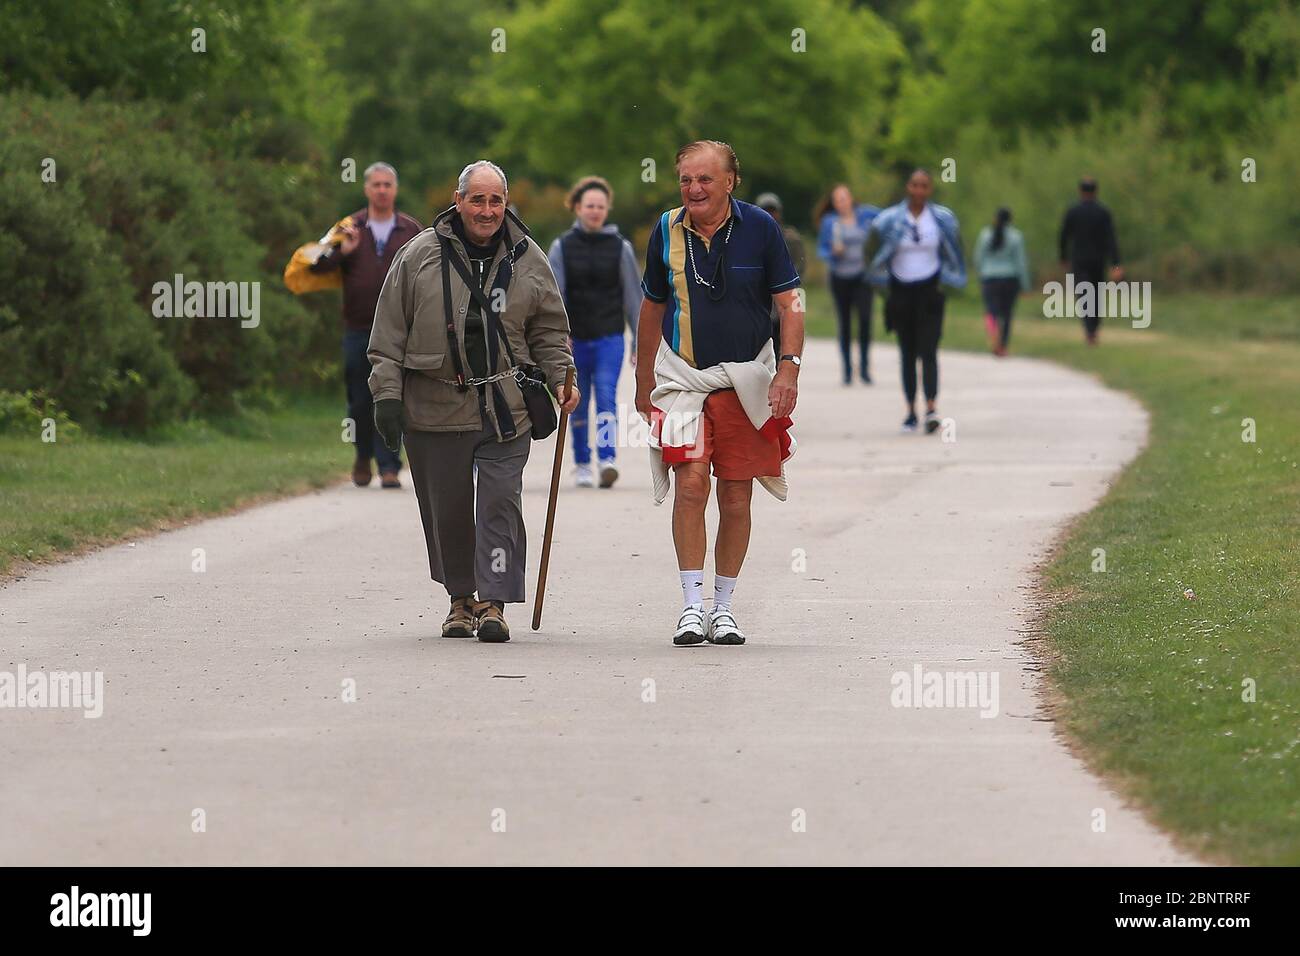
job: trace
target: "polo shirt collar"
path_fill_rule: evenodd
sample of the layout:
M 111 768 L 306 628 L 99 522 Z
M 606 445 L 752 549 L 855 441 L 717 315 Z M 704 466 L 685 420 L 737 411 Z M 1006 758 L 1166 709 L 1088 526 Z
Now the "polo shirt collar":
M 737 222 L 743 222 L 743 218 L 739 204 L 733 195 L 729 197 L 730 211 L 730 216 L 735 218 Z M 694 228 L 688 219 L 688 207 L 684 205 L 673 222 L 674 225 L 681 224 L 688 228 Z

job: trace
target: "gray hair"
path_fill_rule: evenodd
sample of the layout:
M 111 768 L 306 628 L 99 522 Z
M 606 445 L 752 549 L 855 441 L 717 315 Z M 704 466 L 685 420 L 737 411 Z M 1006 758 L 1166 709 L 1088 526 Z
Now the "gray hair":
M 508 185 L 506 175 L 500 167 L 488 160 L 482 159 L 469 164 L 462 170 L 458 179 L 457 190 L 463 197 L 466 193 L 469 180 L 475 171 L 482 168 L 488 168 L 498 176 L 501 181 L 504 192 L 508 192 Z
M 397 172 L 393 166 L 385 162 L 376 162 L 371 164 L 364 170 L 363 177 L 363 182 L 367 182 L 371 174 L 375 172 L 385 172 L 391 174 L 396 185 L 398 181 Z

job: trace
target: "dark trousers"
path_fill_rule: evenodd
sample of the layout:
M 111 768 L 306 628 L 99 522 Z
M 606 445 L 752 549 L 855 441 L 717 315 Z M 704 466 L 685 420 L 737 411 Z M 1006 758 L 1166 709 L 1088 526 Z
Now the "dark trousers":
M 831 275 L 830 280 L 831 292 L 837 314 L 838 334 L 845 383 L 851 381 L 852 375 L 851 353 L 852 325 L 852 311 L 856 308 L 859 318 L 859 358 L 860 370 L 865 378 L 868 374 L 868 357 L 871 338 L 872 308 L 872 289 L 864 274 L 853 277 L 844 278 Z
M 941 337 L 945 300 L 937 275 L 915 283 L 905 283 L 892 278 L 886 308 L 889 326 L 897 333 L 901 358 L 903 391 L 909 405 L 914 405 L 917 389 L 916 363 L 921 362 L 924 393 L 926 400 L 931 401 L 937 397 L 939 379 L 937 357 L 937 349 Z
M 1083 262 L 1081 263 L 1071 263 L 1071 272 L 1074 277 L 1076 296 L 1081 294 L 1084 283 L 1092 283 L 1092 309 L 1076 308 L 1076 312 L 1089 336 L 1095 335 L 1101 323 L 1097 298 L 1099 284 L 1104 281 L 1104 262 Z
M 398 472 L 402 466 L 400 452 L 394 453 L 387 448 L 374 427 L 372 395 L 368 383 L 371 368 L 367 355 L 370 330 L 345 330 L 343 338 L 343 349 L 348 415 L 354 423 L 354 440 L 357 459 L 368 462 L 371 458 L 377 459 L 380 472 Z
M 528 430 L 506 442 L 498 442 L 495 431 L 484 415 L 480 430 L 468 432 L 406 432 L 406 447 L 425 535 L 432 579 L 443 584 L 451 596 L 465 596 L 477 593 L 479 599 L 515 603 L 525 600 L 526 535 L 521 501 L 522 475 L 532 444 Z
M 994 317 L 998 323 L 1000 338 L 1000 344 L 1004 349 L 1008 344 L 1013 311 L 1020 289 L 1019 279 L 1009 278 L 994 278 L 983 280 L 981 285 L 986 312 Z

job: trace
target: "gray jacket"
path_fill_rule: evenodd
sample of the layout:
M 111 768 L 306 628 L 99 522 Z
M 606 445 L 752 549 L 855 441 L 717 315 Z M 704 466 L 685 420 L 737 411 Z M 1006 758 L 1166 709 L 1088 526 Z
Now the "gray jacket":
M 482 426 L 477 388 L 457 389 L 454 361 L 450 358 L 446 306 L 444 302 L 440 236 L 447 238 L 463 258 L 467 253 L 450 225 L 453 206 L 399 251 L 381 289 L 368 349 L 372 370 L 368 381 L 374 400 L 402 399 L 408 430 L 444 432 L 478 431 Z M 486 274 L 489 289 L 506 255 L 513 256 L 513 273 L 500 319 L 517 361 L 541 366 L 554 395 L 558 395 L 573 360 L 569 342 L 569 326 L 562 298 L 544 253 L 518 218 L 507 212 L 506 233 Z M 454 268 L 450 272 L 451 308 L 462 369 L 470 367 L 464 351 L 466 314 L 471 292 Z M 520 435 L 532 427 L 520 389 L 512 376 L 500 381 Z M 508 367 L 503 348 L 493 374 Z

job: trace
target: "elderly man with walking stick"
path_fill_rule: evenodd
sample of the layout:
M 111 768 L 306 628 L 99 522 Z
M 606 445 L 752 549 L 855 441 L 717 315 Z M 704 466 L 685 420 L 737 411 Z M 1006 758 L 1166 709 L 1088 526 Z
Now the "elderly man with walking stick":
M 452 604 L 441 635 L 498 643 L 510 640 L 503 605 L 524 602 L 526 541 L 521 499 L 522 475 L 533 438 L 545 438 L 557 425 L 549 388 L 567 415 L 580 401 L 577 389 L 567 384 L 573 364 L 566 311 L 545 253 L 508 208 L 508 183 L 502 169 L 482 159 L 461 171 L 452 205 L 399 252 L 381 290 L 368 350 L 376 427 L 390 449 L 404 436 L 423 524 L 432 578 L 445 586 Z

